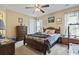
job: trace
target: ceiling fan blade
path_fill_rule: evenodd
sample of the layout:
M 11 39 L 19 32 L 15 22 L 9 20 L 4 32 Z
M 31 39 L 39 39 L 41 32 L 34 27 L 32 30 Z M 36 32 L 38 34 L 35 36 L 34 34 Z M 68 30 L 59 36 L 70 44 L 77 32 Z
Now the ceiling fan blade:
M 44 5 L 41 7 L 49 7 L 49 5 Z
M 25 7 L 26 9 L 31 8 L 35 8 L 33 7 Z
M 45 13 L 45 11 L 41 9 L 39 10 L 43 13 Z

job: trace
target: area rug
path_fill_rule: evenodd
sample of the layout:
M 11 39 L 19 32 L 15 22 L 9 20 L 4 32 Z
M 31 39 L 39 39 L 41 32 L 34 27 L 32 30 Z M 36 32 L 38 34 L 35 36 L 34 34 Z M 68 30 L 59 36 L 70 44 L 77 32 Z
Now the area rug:
M 18 55 L 44 55 L 42 53 L 30 47 L 29 48 L 26 44 L 26 46 L 22 46 L 15 49 L 15 54 Z M 67 45 L 59 44 L 54 45 L 50 50 L 51 50 L 51 53 L 46 52 L 48 53 L 45 54 L 50 55 L 68 55 L 68 50 Z

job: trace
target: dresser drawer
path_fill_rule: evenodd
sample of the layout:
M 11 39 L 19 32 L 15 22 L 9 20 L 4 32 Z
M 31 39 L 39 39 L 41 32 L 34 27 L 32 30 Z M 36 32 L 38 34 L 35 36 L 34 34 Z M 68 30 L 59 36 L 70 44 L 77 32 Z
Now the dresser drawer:
M 24 37 L 27 33 L 27 26 L 16 26 L 16 39 L 17 37 L 16 41 L 20 41 L 24 39 Z

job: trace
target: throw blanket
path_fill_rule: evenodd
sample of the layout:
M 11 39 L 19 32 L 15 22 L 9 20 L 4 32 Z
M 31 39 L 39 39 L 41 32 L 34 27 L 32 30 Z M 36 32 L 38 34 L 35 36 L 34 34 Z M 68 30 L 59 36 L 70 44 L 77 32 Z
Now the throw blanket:
M 60 37 L 62 36 L 59 34 L 55 34 L 51 35 L 51 36 L 47 38 L 50 44 L 51 45 L 58 40 L 59 36 Z
M 31 34 L 31 36 L 36 37 L 42 38 L 46 38 L 50 36 L 49 35 L 40 33 L 34 33 L 36 34 Z

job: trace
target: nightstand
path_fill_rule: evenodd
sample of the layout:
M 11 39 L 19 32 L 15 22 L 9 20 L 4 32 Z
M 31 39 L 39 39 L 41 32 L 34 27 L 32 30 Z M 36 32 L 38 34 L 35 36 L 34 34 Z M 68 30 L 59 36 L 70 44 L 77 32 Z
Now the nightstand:
M 1 42 L 1 40 L 5 40 L 6 39 L 1 39 L 0 41 L 0 55 L 14 55 L 15 53 L 15 42 L 11 40 L 7 41 L 5 41 Z
M 66 38 L 62 37 L 61 42 L 63 44 L 69 45 L 68 44 L 68 38 Z
M 70 38 L 69 41 L 69 43 L 79 44 L 79 39 L 74 38 Z M 68 45 L 68 38 L 65 38 L 63 36 L 61 41 L 63 45 L 64 44 Z

